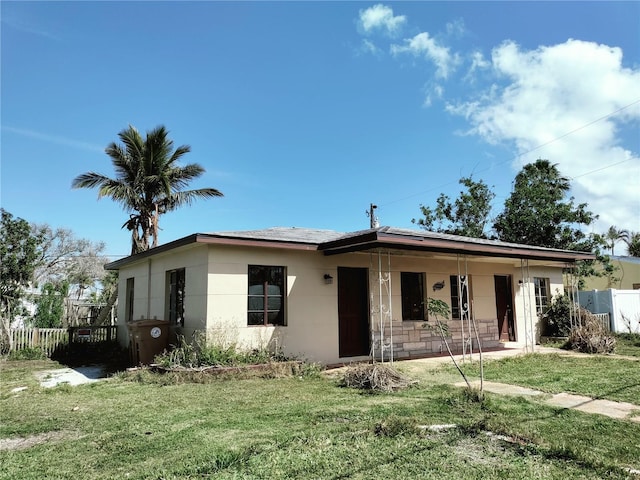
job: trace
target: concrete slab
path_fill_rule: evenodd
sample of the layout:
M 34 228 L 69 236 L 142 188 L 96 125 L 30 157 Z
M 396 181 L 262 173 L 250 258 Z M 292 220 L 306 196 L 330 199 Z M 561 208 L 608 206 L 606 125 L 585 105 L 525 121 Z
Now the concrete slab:
M 624 402 L 616 402 L 608 400 L 598 399 L 565 393 L 561 393 L 555 395 L 545 402 L 551 405 L 564 408 L 572 408 L 587 413 L 601 414 L 613 418 L 626 419 L 640 423 L 640 406 Z
M 55 387 L 61 384 L 68 384 L 72 386 L 95 382 L 107 377 L 103 366 L 87 366 L 85 367 L 67 368 L 44 371 L 36 373 L 36 376 L 40 382 L 41 386 L 45 388 L 50 388 Z
M 524 387 L 518 386 L 485 381 L 483 385 L 484 391 L 503 395 L 520 396 L 540 396 L 545 394 L 543 392 Z M 480 381 L 474 381 L 470 384 L 475 388 L 480 388 Z M 467 383 L 463 382 L 454 384 L 459 387 L 465 387 Z
M 543 403 L 555 407 L 573 409 L 586 413 L 603 415 L 612 418 L 629 420 L 640 424 L 640 406 L 625 402 L 617 402 L 608 400 L 594 399 L 584 396 L 565 393 L 553 394 L 550 398 L 543 399 Z M 546 395 L 544 392 L 519 386 L 492 382 L 484 382 L 484 391 L 504 395 L 519 396 L 542 397 Z M 475 381 L 471 383 L 473 387 L 479 388 L 481 382 Z M 462 387 L 466 387 L 466 383 L 462 382 L 458 382 L 455 386 Z

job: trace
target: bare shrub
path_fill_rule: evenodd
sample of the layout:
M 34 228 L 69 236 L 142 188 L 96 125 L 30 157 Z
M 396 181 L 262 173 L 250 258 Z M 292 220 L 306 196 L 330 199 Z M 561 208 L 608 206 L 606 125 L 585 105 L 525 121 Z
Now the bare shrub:
M 613 353 L 616 343 L 615 337 L 595 318 L 587 315 L 582 321 L 582 325 L 571 330 L 569 336 L 567 343 L 568 348 L 584 353 Z
M 346 371 L 342 382 L 344 386 L 366 390 L 386 392 L 391 392 L 409 387 L 417 382 L 405 377 L 394 369 L 388 366 L 381 364 L 357 364 L 359 365 L 350 366 Z

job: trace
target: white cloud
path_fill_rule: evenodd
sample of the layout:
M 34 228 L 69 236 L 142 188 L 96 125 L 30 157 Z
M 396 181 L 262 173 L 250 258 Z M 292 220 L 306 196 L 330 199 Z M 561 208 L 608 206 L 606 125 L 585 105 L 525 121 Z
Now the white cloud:
M 361 52 L 377 55 L 381 53 L 381 51 L 374 43 L 367 39 L 363 39 L 360 49 Z
M 483 54 L 479 51 L 474 51 L 471 55 L 470 60 L 471 64 L 467 74 L 464 79 L 473 82 L 476 71 L 488 69 L 491 65 L 491 63 L 485 59 Z
M 603 230 L 610 225 L 637 230 L 640 223 L 640 153 L 621 146 L 620 128 L 626 121 L 640 122 L 640 103 L 633 103 L 640 100 L 640 70 L 622 67 L 622 49 L 585 41 L 569 40 L 564 43 L 528 51 L 511 42 L 506 42 L 493 50 L 491 63 L 499 81 L 477 98 L 447 108 L 449 112 L 465 116 L 472 125 L 471 133 L 479 135 L 490 143 L 513 143 L 519 156 L 514 167 L 519 167 L 538 158 L 545 158 L 558 164 L 563 174 L 573 178 L 573 192 L 577 202 L 586 202 L 591 210 L 600 215 L 597 230 Z M 606 116 L 621 109 L 618 114 Z
M 451 36 L 458 37 L 462 36 L 465 32 L 465 27 L 464 20 L 460 18 L 446 24 L 446 30 L 448 35 Z
M 392 8 L 381 4 L 377 4 L 372 7 L 359 11 L 359 19 L 360 25 L 365 34 L 374 31 L 379 30 L 387 34 L 392 35 L 399 33 L 406 21 L 406 17 L 403 15 L 394 16 Z
M 458 56 L 450 53 L 449 48 L 440 44 L 426 32 L 423 32 L 410 39 L 404 39 L 404 45 L 399 45 L 395 44 L 391 45 L 391 53 L 395 55 L 406 53 L 416 56 L 422 56 L 434 63 L 436 67 L 436 75 L 437 77 L 446 79 L 455 68 L 459 62 Z
M 437 84 L 432 84 L 426 85 L 424 89 L 426 93 L 425 99 L 422 105 L 426 107 L 430 107 L 435 99 L 442 99 L 444 95 L 444 88 L 442 85 L 435 83 Z
M 59 36 L 55 35 L 44 29 L 24 22 L 14 18 L 8 18 L 5 16 L 1 21 L 1 23 L 18 31 L 42 37 L 53 40 L 61 40 Z
M 2 126 L 2 130 L 15 134 L 47 142 L 68 146 L 75 148 L 97 152 L 104 153 L 105 147 L 56 135 L 45 134 L 43 133 L 27 129 L 16 128 L 9 126 Z

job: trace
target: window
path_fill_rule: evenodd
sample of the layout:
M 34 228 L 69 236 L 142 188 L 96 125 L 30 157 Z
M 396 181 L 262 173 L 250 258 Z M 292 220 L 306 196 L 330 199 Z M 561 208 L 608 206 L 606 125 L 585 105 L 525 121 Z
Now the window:
M 424 307 L 424 273 L 405 272 L 401 272 L 402 316 L 403 320 L 425 320 Z
M 134 302 L 134 278 L 132 277 L 126 279 L 126 290 L 125 309 L 126 307 L 125 316 L 125 322 L 133 322 Z
M 185 268 L 173 270 L 167 272 L 167 280 L 168 290 L 167 295 L 168 303 L 167 307 L 168 311 L 168 318 L 171 324 L 174 324 L 184 326 L 184 311 L 185 289 Z
M 550 293 L 549 284 L 549 279 L 547 278 L 534 277 L 534 287 L 535 293 L 536 311 L 541 314 L 545 309 L 549 302 Z
M 249 265 L 248 272 L 248 325 L 285 325 L 285 307 L 284 296 L 286 291 L 285 276 L 285 267 L 279 266 L 267 266 Z
M 451 309 L 452 319 L 462 319 L 462 307 L 465 306 L 468 311 L 468 302 L 470 283 L 470 277 L 451 275 L 450 279 Z M 464 286 L 466 283 L 466 288 L 462 288 L 462 299 L 460 293 L 459 283 Z

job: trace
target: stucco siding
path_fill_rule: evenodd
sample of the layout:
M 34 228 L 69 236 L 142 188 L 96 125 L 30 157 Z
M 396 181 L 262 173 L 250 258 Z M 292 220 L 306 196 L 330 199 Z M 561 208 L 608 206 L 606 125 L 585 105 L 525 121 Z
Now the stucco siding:
M 129 342 L 128 330 L 125 322 L 126 296 L 126 278 L 135 277 L 135 296 L 133 320 L 150 319 L 166 320 L 168 315 L 167 306 L 167 272 L 172 270 L 185 268 L 185 296 L 184 300 L 185 310 L 184 327 L 178 331 L 190 339 L 194 331 L 204 329 L 206 324 L 207 259 L 205 246 L 196 246 L 182 249 L 144 259 L 137 263 L 120 269 L 119 278 L 119 288 L 118 325 L 120 342 L 125 345 Z
M 366 268 L 369 272 L 369 336 L 376 356 L 381 352 L 376 342 L 380 340 L 380 312 L 385 313 L 384 342 L 388 350 L 393 346 L 396 359 L 441 352 L 443 346 L 437 330 L 424 328 L 424 322 L 402 320 L 401 272 L 424 273 L 424 300 L 430 297 L 442 300 L 451 308 L 451 276 L 468 273 L 469 279 L 469 296 L 473 317 L 477 322 L 480 338 L 485 347 L 498 346 L 498 327 L 494 275 L 510 276 L 512 281 L 511 297 L 514 301 L 516 341 L 522 344 L 527 340 L 524 310 L 526 304 L 531 313 L 527 318 L 535 317 L 535 301 L 532 284 L 519 284 L 521 277 L 520 262 L 515 260 L 468 257 L 466 263 L 453 255 L 442 254 L 426 255 L 401 254 L 353 253 L 326 256 L 322 252 L 313 250 L 213 244 L 196 244 L 169 250 L 120 268 L 120 293 L 119 319 L 125 319 L 126 278 L 135 277 L 134 319 L 149 318 L 165 319 L 167 315 L 167 271 L 185 268 L 185 325 L 180 331 L 188 340 L 196 330 L 206 331 L 210 338 L 220 342 L 233 343 L 242 348 L 266 347 L 279 349 L 288 355 L 328 364 L 364 359 L 368 356 L 340 358 L 339 353 L 338 267 Z M 281 266 L 286 268 L 285 326 L 248 326 L 248 279 L 249 265 Z M 551 297 L 562 290 L 562 276 L 560 267 L 538 267 L 530 267 L 530 277 L 544 277 L 549 279 Z M 450 318 L 445 320 L 449 327 L 453 349 L 461 349 L 463 344 L 462 321 Z M 120 338 L 127 342 L 126 328 L 121 320 Z M 327 284 L 324 275 L 330 275 L 334 282 Z M 380 286 L 378 271 L 380 265 L 383 282 Z M 470 337 L 467 325 L 464 336 Z
M 338 337 L 337 284 L 337 267 L 333 258 L 324 256 L 321 252 L 296 252 L 267 249 L 246 249 L 228 246 L 209 246 L 207 328 L 212 331 L 226 330 L 234 336 L 238 344 L 247 347 L 267 346 L 281 348 L 286 354 L 299 356 L 314 361 L 326 363 L 337 360 Z M 247 326 L 248 265 L 285 266 L 287 275 L 286 326 Z M 334 279 L 334 284 L 326 285 L 323 276 L 329 273 Z

